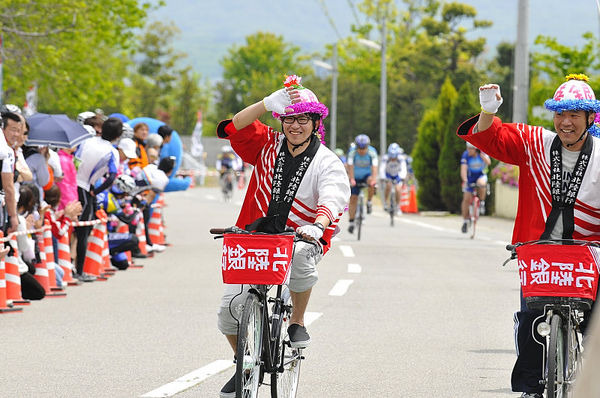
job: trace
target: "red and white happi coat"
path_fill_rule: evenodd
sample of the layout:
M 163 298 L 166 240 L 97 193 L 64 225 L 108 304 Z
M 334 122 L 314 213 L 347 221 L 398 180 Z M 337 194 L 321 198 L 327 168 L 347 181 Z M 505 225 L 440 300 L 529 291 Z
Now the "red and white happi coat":
M 472 133 L 478 120 L 477 116 L 463 123 L 458 129 L 457 134 L 492 157 L 504 162 L 519 166 L 519 190 L 518 209 L 513 232 L 512 243 L 522 242 L 539 239 L 545 228 L 545 222 L 552 208 L 550 158 L 550 149 L 556 133 L 537 126 L 531 126 L 521 123 L 504 123 L 495 116 L 491 127 L 484 131 Z M 590 161 L 584 175 L 574 208 L 574 228 L 573 239 L 592 240 L 600 240 L 600 140 L 592 136 L 593 148 Z
M 348 203 L 350 195 L 349 181 L 343 164 L 335 154 L 323 145 L 320 145 L 299 186 L 287 220 L 287 225 L 294 228 L 313 223 L 318 215 L 325 215 L 331 221 L 323 235 L 324 251 L 328 250 L 337 225 Z M 229 139 L 232 147 L 244 162 L 251 164 L 254 168 L 236 226 L 243 228 L 258 218 L 266 216 L 271 196 L 272 181 L 276 157 L 283 142 L 284 134 L 276 131 L 258 121 L 240 130 L 236 130 L 231 120 L 225 120 L 219 124 L 217 131 L 220 138 Z

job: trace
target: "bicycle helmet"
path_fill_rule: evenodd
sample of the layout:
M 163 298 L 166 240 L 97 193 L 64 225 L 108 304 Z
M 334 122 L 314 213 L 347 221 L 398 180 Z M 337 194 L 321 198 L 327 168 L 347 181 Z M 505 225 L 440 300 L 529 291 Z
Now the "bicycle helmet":
M 344 150 L 340 148 L 336 148 L 335 150 L 335 154 L 339 157 L 341 158 L 342 157 L 345 155 Z
M 283 83 L 284 87 L 292 87 L 298 90 L 300 97 L 300 102 L 288 106 L 288 108 L 292 108 L 294 111 L 284 114 L 272 113 L 274 118 L 279 119 L 284 116 L 289 116 L 307 113 L 317 115 L 320 121 L 318 129 L 316 132 L 323 144 L 325 143 L 324 137 L 325 133 L 323 120 L 328 116 L 328 108 L 318 100 L 317 96 L 310 90 L 301 85 L 301 76 L 291 75 L 286 77 Z
M 96 136 L 97 134 L 96 130 L 91 126 L 89 125 L 83 125 L 84 129 L 92 136 Z
M 0 113 L 8 113 L 8 112 L 17 114 L 22 115 L 22 111 L 21 110 L 17 105 L 11 104 L 5 104 L 0 106 Z
M 585 111 L 586 113 L 593 112 L 597 114 L 600 113 L 600 102 L 596 98 L 593 90 L 588 84 L 589 78 L 583 74 L 570 74 L 566 76 L 566 82 L 562 83 L 555 91 L 553 98 L 546 100 L 544 105 L 548 110 L 556 112 L 560 114 L 564 111 Z M 596 137 L 600 137 L 600 129 L 596 124 L 592 123 L 587 126 L 586 130 Z
M 355 142 L 358 149 L 362 149 L 367 148 L 370 144 L 370 138 L 365 134 L 361 134 L 356 137 Z
M 402 152 L 400 147 L 397 143 L 393 143 L 388 146 L 388 148 L 387 153 L 390 158 L 395 158 L 399 156 Z
M 234 152 L 232 147 L 228 145 L 225 145 L 221 147 L 221 152 L 223 153 L 227 153 Z
M 125 193 L 130 194 L 136 189 L 136 184 L 134 180 L 130 175 L 123 174 L 118 177 L 113 184 L 112 189 L 114 193 L 119 194 Z
M 126 138 L 133 139 L 134 135 L 134 133 L 133 129 L 129 124 L 125 123 L 123 123 L 123 125 L 121 139 Z
M 93 112 L 89 111 L 85 111 L 78 114 L 76 119 L 77 121 L 78 122 L 83 125 L 85 121 L 86 120 L 92 117 L 96 116 L 97 115 Z

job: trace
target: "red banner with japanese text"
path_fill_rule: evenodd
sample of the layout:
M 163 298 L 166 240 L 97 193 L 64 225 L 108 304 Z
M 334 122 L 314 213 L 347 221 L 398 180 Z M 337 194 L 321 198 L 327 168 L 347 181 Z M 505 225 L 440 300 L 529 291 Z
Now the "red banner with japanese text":
M 598 285 L 600 249 L 592 246 L 564 245 L 524 245 L 517 247 L 519 276 L 524 297 L 543 296 L 568 297 L 575 297 L 595 300 Z
M 279 285 L 286 282 L 289 272 L 293 252 L 294 234 L 277 235 L 224 234 L 222 261 L 222 268 L 223 282 L 227 284 L 256 284 Z

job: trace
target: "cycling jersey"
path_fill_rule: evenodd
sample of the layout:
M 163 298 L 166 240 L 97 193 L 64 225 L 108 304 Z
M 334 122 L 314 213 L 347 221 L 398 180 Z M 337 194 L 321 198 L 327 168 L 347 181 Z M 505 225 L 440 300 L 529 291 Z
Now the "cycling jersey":
M 487 166 L 479 152 L 474 156 L 469 156 L 468 152 L 469 151 L 465 150 L 462 155 L 461 160 L 461 165 L 467 165 L 467 173 L 468 183 L 472 183 L 474 182 L 485 173 L 485 170 Z
M 372 166 L 378 166 L 378 156 L 375 147 L 369 146 L 366 154 L 361 155 L 356 148 L 351 149 L 348 155 L 347 162 L 349 166 L 353 167 L 355 180 L 363 180 L 371 175 L 371 170 Z
M 545 224 L 552 207 L 552 198 L 550 188 L 550 147 L 557 134 L 538 126 L 531 126 L 524 124 L 503 123 L 495 116 L 490 128 L 481 132 L 473 132 L 479 117 L 475 116 L 462 124 L 458 129 L 457 134 L 495 158 L 507 163 L 520 166 L 518 209 L 513 232 L 512 242 L 524 242 L 540 238 L 545 229 Z M 573 239 L 596 240 L 600 239 L 600 196 L 598 192 L 597 185 L 600 180 L 600 139 L 590 136 L 593 141 L 593 149 L 587 169 L 583 177 L 574 208 L 574 228 Z M 570 178 L 570 173 L 563 173 L 563 181 Z
M 243 163 L 241 159 L 235 154 L 231 153 L 222 153 L 217 156 L 216 164 L 216 168 L 219 172 L 223 169 L 230 170 L 239 171 L 243 168 Z
M 287 225 L 295 229 L 300 226 L 312 224 L 317 216 L 322 215 L 330 219 L 330 224 L 326 229 L 322 238 L 325 242 L 324 251 L 328 250 L 330 242 L 350 196 L 350 192 L 347 174 L 342 163 L 334 153 L 323 145 L 319 145 L 317 152 L 308 167 L 301 181 L 288 216 Z M 240 130 L 236 130 L 230 119 L 220 123 L 217 129 L 218 136 L 229 140 L 236 153 L 246 162 L 254 166 L 245 197 L 236 225 L 242 228 L 259 218 L 266 216 L 271 196 L 274 163 L 284 139 L 284 134 L 276 131 L 257 120 Z
M 403 155 L 398 155 L 392 159 L 387 153 L 382 158 L 380 170 L 380 177 L 385 179 L 389 179 L 398 182 L 403 180 L 406 178 L 407 172 L 406 161 Z
M 77 169 L 77 183 L 79 187 L 87 191 L 101 178 L 107 173 L 117 173 L 119 161 L 119 157 L 117 149 L 113 147 L 111 143 L 97 136 L 84 141 L 78 149 L 75 155 L 81 162 Z

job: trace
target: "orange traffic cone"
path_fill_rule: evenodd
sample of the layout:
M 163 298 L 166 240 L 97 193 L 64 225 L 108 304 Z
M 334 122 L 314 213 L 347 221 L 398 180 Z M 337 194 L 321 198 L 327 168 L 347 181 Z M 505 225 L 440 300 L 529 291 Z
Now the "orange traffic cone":
M 49 286 L 51 291 L 62 291 L 63 289 L 57 286 L 56 279 L 56 270 L 57 264 L 55 261 L 54 250 L 52 240 L 52 235 L 50 223 L 47 219 L 44 223 L 43 234 L 43 239 L 44 249 L 46 257 L 46 266 L 48 270 L 49 282 Z
M 73 264 L 71 262 L 70 250 L 68 233 L 66 233 L 58 238 L 58 265 L 64 270 L 63 282 L 70 286 L 75 286 L 81 283 L 72 277 Z
M 148 256 L 147 243 L 144 223 L 142 218 L 138 222 L 136 229 L 136 235 L 138 238 L 139 243 L 138 246 L 142 254 Z
M 21 307 L 7 307 L 7 297 L 6 280 L 5 267 L 5 263 L 4 259 L 0 259 L 0 313 L 17 312 L 23 311 Z M 0 231 L 0 237 L 1 239 L 4 235 L 2 231 Z
M 97 218 L 101 220 L 104 226 L 103 231 L 103 240 L 102 261 L 100 269 L 103 276 L 108 277 L 113 276 L 116 270 L 111 266 L 108 244 L 108 217 L 104 210 L 100 209 L 96 213 Z
M 105 223 L 100 222 L 95 224 L 89 237 L 88 238 L 88 244 L 85 257 L 83 271 L 86 273 L 96 276 L 97 280 L 106 281 L 107 279 L 102 272 L 104 268 L 104 262 L 102 257 L 104 246 L 104 231 L 106 227 Z
M 67 296 L 65 292 L 56 291 L 56 278 L 53 266 L 53 255 L 50 257 L 52 261 L 48 262 L 47 251 L 44 236 L 45 232 L 50 230 L 44 226 L 43 231 L 37 234 L 39 249 L 39 254 L 41 261 L 35 265 L 36 271 L 34 278 L 43 286 L 46 293 L 46 297 L 62 297 Z
M 407 211 L 409 213 L 418 213 L 417 199 L 416 196 L 416 188 L 414 184 L 410 187 L 409 205 Z
M 164 244 L 164 235 L 162 221 L 161 212 L 161 208 L 162 207 L 158 206 L 154 208 L 148 224 L 149 233 L 152 243 Z
M 16 235 L 11 235 L 9 243 L 12 249 L 12 253 L 9 252 L 5 259 L 5 272 L 6 286 L 7 300 L 12 301 L 13 304 L 18 305 L 30 305 L 30 300 L 22 298 L 21 287 L 21 281 L 18 263 L 18 259 L 17 240 Z

